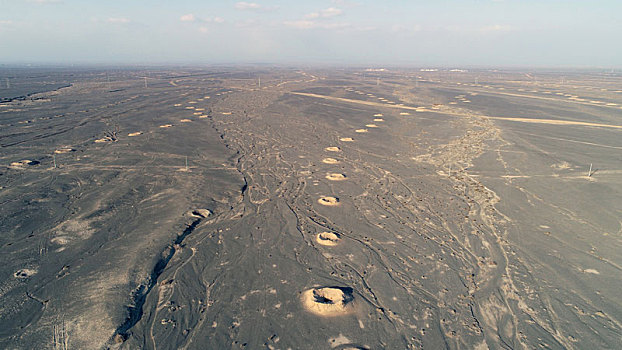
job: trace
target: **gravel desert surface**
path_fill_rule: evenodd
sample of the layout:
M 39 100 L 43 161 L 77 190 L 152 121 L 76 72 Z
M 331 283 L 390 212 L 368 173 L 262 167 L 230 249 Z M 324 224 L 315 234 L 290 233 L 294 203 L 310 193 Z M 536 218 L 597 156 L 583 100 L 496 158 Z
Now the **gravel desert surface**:
M 309 69 L 225 66 L 210 68 L 90 69 L 0 69 L 0 82 L 11 81 L 0 92 L 0 349 L 455 349 L 616 349 L 622 344 L 622 73 L 598 71 L 421 71 L 417 69 Z

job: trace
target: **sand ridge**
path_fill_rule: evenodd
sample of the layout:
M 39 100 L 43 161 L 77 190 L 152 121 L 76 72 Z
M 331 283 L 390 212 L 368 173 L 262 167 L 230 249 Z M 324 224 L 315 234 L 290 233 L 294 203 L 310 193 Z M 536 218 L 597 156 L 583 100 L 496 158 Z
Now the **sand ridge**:
M 334 152 L 339 152 L 342 150 L 338 147 L 332 146 L 328 147 L 327 148 L 326 146 L 325 151 Z
M 328 164 L 336 164 L 340 163 L 340 161 L 336 159 L 332 158 L 324 158 L 322 161 L 323 163 Z

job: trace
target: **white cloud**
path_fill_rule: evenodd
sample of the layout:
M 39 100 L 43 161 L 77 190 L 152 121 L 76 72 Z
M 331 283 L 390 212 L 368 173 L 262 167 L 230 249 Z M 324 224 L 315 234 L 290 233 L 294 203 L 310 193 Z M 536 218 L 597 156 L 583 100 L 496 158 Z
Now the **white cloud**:
M 10 20 L 0 20 L 0 25 L 11 25 L 13 22 Z
M 318 12 L 313 12 L 308 14 L 303 17 L 306 19 L 327 18 L 329 18 L 334 17 L 342 14 L 343 12 L 340 8 L 331 7 L 326 9 L 321 10 Z
M 257 10 L 262 8 L 262 6 L 256 3 L 248 2 L 238 2 L 235 4 L 235 8 L 239 10 Z
M 331 7 L 320 11 L 322 17 L 326 18 L 331 17 L 337 16 L 342 14 L 343 12 L 342 10 L 338 8 Z
M 187 15 L 183 15 L 180 17 L 180 21 L 185 22 L 191 22 L 195 21 L 196 18 L 195 17 L 193 14 L 185 14 Z
M 129 23 L 130 21 L 129 19 L 120 17 L 114 18 L 113 19 L 112 17 L 107 19 L 107 22 L 112 23 Z
M 180 21 L 185 22 L 209 23 L 216 23 L 220 24 L 225 22 L 225 19 L 221 17 L 208 17 L 204 18 L 198 17 L 193 14 L 185 14 L 187 15 L 182 15 L 179 19 Z
M 352 26 L 348 23 L 339 23 L 341 22 L 334 23 L 332 22 L 330 23 L 313 21 L 304 19 L 303 20 L 291 21 L 287 21 L 283 22 L 284 25 L 298 29 L 312 29 L 316 28 L 323 29 L 342 29 L 349 28 Z

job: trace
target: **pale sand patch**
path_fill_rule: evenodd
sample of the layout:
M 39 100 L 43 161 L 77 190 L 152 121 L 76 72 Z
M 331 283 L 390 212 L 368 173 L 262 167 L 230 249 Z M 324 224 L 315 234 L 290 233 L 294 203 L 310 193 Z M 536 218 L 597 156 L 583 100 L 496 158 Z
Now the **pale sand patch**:
M 183 104 L 178 103 L 173 105 L 176 107 L 178 107 L 182 105 Z
M 324 158 L 322 161 L 323 163 L 328 164 L 337 164 L 341 162 L 333 158 Z
M 161 125 L 158 127 L 163 128 L 169 128 L 173 126 L 172 124 L 163 124 L 165 125 Z
M 347 137 L 343 137 L 339 139 L 340 141 L 345 142 L 352 142 L 354 141 L 353 138 Z
M 70 241 L 69 237 L 65 236 L 59 236 L 52 238 L 50 241 L 51 243 L 59 245 L 65 245 L 69 243 Z
M 562 162 L 550 165 L 552 166 L 550 167 L 561 170 L 566 169 L 570 169 L 571 167 L 570 163 L 569 163 L 566 161 L 562 161 Z
M 97 143 L 112 142 L 112 138 L 111 140 L 109 137 L 105 137 L 103 138 L 97 139 L 93 142 Z
M 369 131 L 366 129 L 356 129 L 355 132 L 358 133 L 366 133 Z
M 208 118 L 208 116 L 206 115 L 200 115 L 199 118 L 201 119 Z
M 202 209 L 197 209 L 193 210 L 188 214 L 191 216 L 201 218 L 206 218 L 211 215 L 212 215 L 212 211 L 208 209 L 206 209 L 200 208 Z
M 332 146 L 328 147 L 327 148 L 326 146 L 325 151 L 334 152 L 339 152 L 342 150 L 338 147 Z
M 230 115 L 233 113 L 231 112 L 222 112 L 222 115 Z
M 335 206 L 339 205 L 339 199 L 335 197 L 327 196 L 325 196 L 318 199 L 318 203 L 319 203 L 326 206 Z
M 400 112 L 400 115 L 405 115 L 403 116 L 410 115 L 410 113 L 406 112 Z
M 9 165 L 16 167 L 21 167 L 27 165 L 35 165 L 40 163 L 37 161 L 26 160 L 28 159 L 24 160 L 18 161 L 17 162 L 13 162 Z
M 497 120 L 504 120 L 517 122 L 532 123 L 540 124 L 561 125 L 589 126 L 622 129 L 622 125 L 615 125 L 603 124 L 584 122 L 580 122 L 559 120 L 539 119 L 522 118 L 506 117 L 497 117 L 487 116 L 486 118 Z
M 372 120 L 375 122 L 384 122 L 384 119 L 380 118 L 376 118 Z
M 204 108 L 197 108 L 194 110 L 199 111 L 203 111 L 206 109 Z
M 189 101 L 188 104 L 195 104 L 198 102 L 194 101 Z
M 384 115 L 380 113 L 372 115 L 375 117 L 381 117 Z
M 75 149 L 68 147 L 62 147 L 64 148 L 60 148 L 54 151 L 54 153 L 58 154 L 62 154 L 72 152 L 76 151 L 75 150 Z
M 190 110 L 195 109 L 195 107 L 190 106 L 186 106 L 188 107 L 185 107 L 185 109 L 189 109 Z
M 325 178 L 332 181 L 341 181 L 346 179 L 347 178 L 346 175 L 339 173 L 330 173 L 326 175 Z
M 352 288 L 332 287 L 324 287 L 320 288 L 312 288 L 302 293 L 302 303 L 306 310 L 312 313 L 320 316 L 331 317 L 345 315 L 352 313 L 354 310 L 354 298 Z
M 36 269 L 30 269 L 24 268 L 26 269 L 21 269 L 17 271 L 14 273 L 14 277 L 23 279 L 28 278 L 34 275 L 38 272 Z
M 140 135 L 143 133 L 140 131 L 136 132 L 130 133 L 127 135 L 131 137 Z
M 193 115 L 200 115 L 203 113 L 201 112 L 194 112 Z
M 205 99 L 209 99 L 211 97 L 209 96 L 204 96 Z
M 185 123 L 190 122 L 193 120 L 187 119 L 181 119 L 180 122 Z
M 593 274 L 595 274 L 599 275 L 600 273 L 600 272 L 594 269 L 584 269 L 583 272 Z
M 321 232 L 316 235 L 316 240 L 319 244 L 327 246 L 335 246 L 340 242 L 340 238 L 339 235 L 331 232 Z
M 364 126 L 371 128 L 376 128 L 379 127 L 375 124 L 367 124 Z
M 337 337 L 328 339 L 329 346 L 332 348 L 337 348 L 341 350 L 361 350 L 361 347 L 349 344 L 352 342 L 347 337 L 340 333 Z

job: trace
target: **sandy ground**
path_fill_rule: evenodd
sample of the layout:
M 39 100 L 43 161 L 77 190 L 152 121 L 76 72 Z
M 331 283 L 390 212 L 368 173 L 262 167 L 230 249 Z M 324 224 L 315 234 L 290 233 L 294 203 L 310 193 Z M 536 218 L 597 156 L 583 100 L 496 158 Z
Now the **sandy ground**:
M 355 70 L 262 70 L 262 89 L 257 89 L 254 69 L 238 68 L 226 72 L 192 68 L 150 73 L 152 84 L 145 90 L 141 70 L 111 73 L 111 83 L 101 82 L 101 72 L 80 71 L 69 78 L 50 73 L 53 90 L 71 80 L 71 86 L 23 97 L 23 91 L 5 92 L 0 108 L 0 226 L 4 229 L 0 241 L 0 349 L 203 349 L 207 348 L 378 349 L 618 348 L 622 334 L 622 257 L 622 185 L 620 76 L 566 71 L 561 85 L 559 73 L 541 73 L 536 81 L 531 73 L 478 71 L 473 73 L 385 71 L 381 84 Z M 42 87 L 28 79 L 34 92 Z

